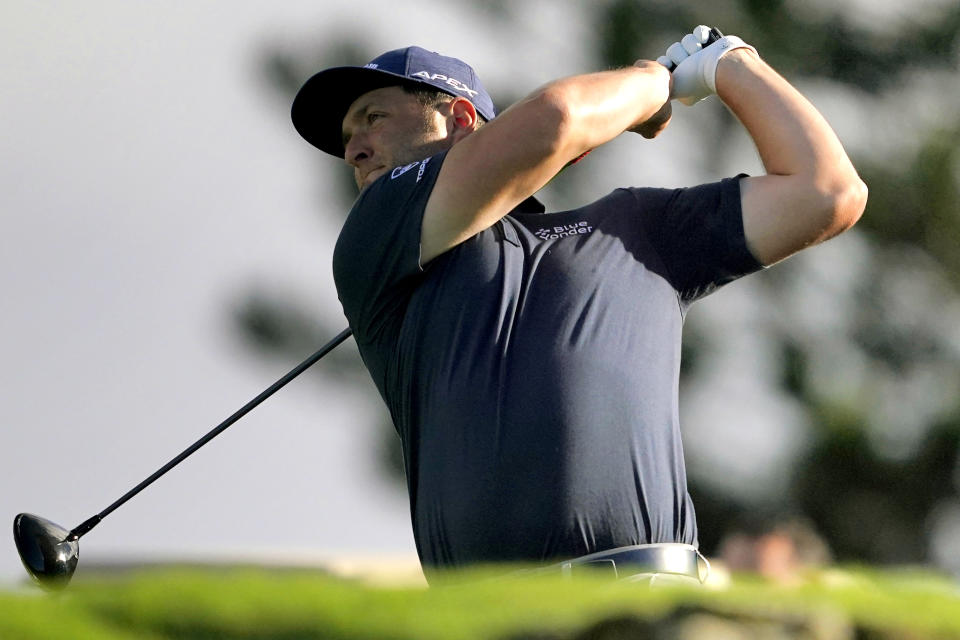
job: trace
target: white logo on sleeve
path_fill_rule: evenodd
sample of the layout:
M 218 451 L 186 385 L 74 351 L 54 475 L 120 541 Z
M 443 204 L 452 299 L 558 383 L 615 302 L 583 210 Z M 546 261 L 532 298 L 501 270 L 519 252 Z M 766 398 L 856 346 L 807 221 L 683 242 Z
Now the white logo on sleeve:
M 427 158 L 421 162 L 416 181 L 419 183 L 424 175 L 424 172 L 428 162 L 430 161 L 430 158 Z
M 391 174 L 391 179 L 396 179 L 416 166 L 421 163 L 419 162 L 414 162 L 407 165 L 394 168 Z
M 416 182 L 420 182 L 424 174 L 426 166 L 430 159 L 429 157 L 427 159 L 394 168 L 391 173 L 391 179 L 397 179 L 419 165 L 419 170 L 417 174 Z
M 533 233 L 542 240 L 555 239 L 564 237 L 590 234 L 595 229 L 589 222 L 584 220 L 575 223 L 542 228 Z

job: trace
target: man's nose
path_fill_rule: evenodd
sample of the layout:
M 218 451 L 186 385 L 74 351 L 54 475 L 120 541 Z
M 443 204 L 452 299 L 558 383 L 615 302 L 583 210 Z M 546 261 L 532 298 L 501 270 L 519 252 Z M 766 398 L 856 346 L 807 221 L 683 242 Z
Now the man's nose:
M 345 146 L 344 159 L 348 165 L 355 166 L 361 161 L 371 156 L 372 154 L 365 136 L 360 133 L 354 133 L 350 138 Z

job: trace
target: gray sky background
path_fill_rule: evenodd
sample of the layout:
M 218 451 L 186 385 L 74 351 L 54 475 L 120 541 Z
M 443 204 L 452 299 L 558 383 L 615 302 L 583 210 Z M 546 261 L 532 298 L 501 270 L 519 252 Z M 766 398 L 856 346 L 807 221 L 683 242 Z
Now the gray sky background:
M 319 50 L 323 34 L 375 17 L 369 28 L 380 51 L 415 43 L 473 61 L 480 70 L 496 69 L 500 80 L 532 88 L 554 77 L 584 70 L 590 37 L 566 3 L 528 2 L 523 10 L 529 17 L 492 37 L 477 13 L 475 28 L 465 27 L 460 4 L 328 1 L 148 3 L 98 0 L 91 2 L 4 2 L 0 9 L 0 284 L 3 294 L 0 318 L 0 515 L 10 523 L 18 511 L 36 513 L 70 528 L 101 510 L 296 364 L 259 360 L 242 345 L 230 328 L 229 305 L 254 281 L 315 301 L 317 314 L 342 324 L 328 264 L 338 228 L 317 213 L 316 193 L 326 187 L 314 151 L 295 134 L 283 105 L 261 87 L 256 65 L 262 45 L 279 42 Z M 327 392 L 307 378 L 297 381 L 106 520 L 82 541 L 82 559 L 203 554 L 214 550 L 414 553 L 405 492 L 381 479 L 370 454 L 372 405 L 379 397 Z M 679 185 L 696 178 L 696 170 L 677 170 L 695 143 L 695 130 L 675 120 L 672 136 L 649 143 L 653 152 L 637 158 L 619 141 L 595 154 L 609 163 L 597 190 L 634 182 Z M 24 576 L 10 533 L 0 535 L 0 585 L 18 581 Z M 854 117 L 839 107 L 830 117 L 842 135 L 857 144 Z M 742 161 L 735 170 L 759 170 L 748 144 L 730 154 Z

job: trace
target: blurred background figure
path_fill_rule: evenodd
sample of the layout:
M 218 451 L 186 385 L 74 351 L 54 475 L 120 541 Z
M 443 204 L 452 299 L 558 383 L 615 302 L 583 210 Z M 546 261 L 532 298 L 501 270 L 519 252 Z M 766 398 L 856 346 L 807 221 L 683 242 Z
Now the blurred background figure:
M 721 540 L 714 563 L 719 571 L 723 569 L 735 573 L 753 573 L 775 582 L 785 584 L 795 584 L 804 580 L 805 571 L 827 567 L 832 561 L 832 555 L 824 539 L 817 533 L 809 522 L 801 518 L 793 518 L 784 520 L 756 524 L 753 530 L 741 529 L 726 534 Z

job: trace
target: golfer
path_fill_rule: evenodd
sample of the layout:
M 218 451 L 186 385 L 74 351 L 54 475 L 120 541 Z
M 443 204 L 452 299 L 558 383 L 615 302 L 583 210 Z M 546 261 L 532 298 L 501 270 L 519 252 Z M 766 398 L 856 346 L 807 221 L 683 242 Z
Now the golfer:
M 424 571 L 482 563 L 534 562 L 566 572 L 588 563 L 611 568 L 621 576 L 682 575 L 699 578 L 695 508 L 688 493 L 678 412 L 681 328 L 692 303 L 714 290 L 850 228 L 864 210 L 867 192 L 834 132 L 811 104 L 736 36 L 711 41 L 709 28 L 697 27 L 657 61 L 639 61 L 630 67 L 555 80 L 498 114 L 474 70 L 464 62 L 416 47 L 387 52 L 362 67 L 327 68 L 306 81 L 293 103 L 292 120 L 306 141 L 352 166 L 359 192 L 336 244 L 332 263 L 338 294 L 362 358 L 387 406 L 402 442 L 414 535 Z M 533 195 L 573 160 L 628 131 L 653 139 L 669 125 L 672 100 L 689 105 L 715 93 L 743 124 L 758 149 L 766 174 L 677 189 L 623 187 L 579 208 L 547 213 Z

